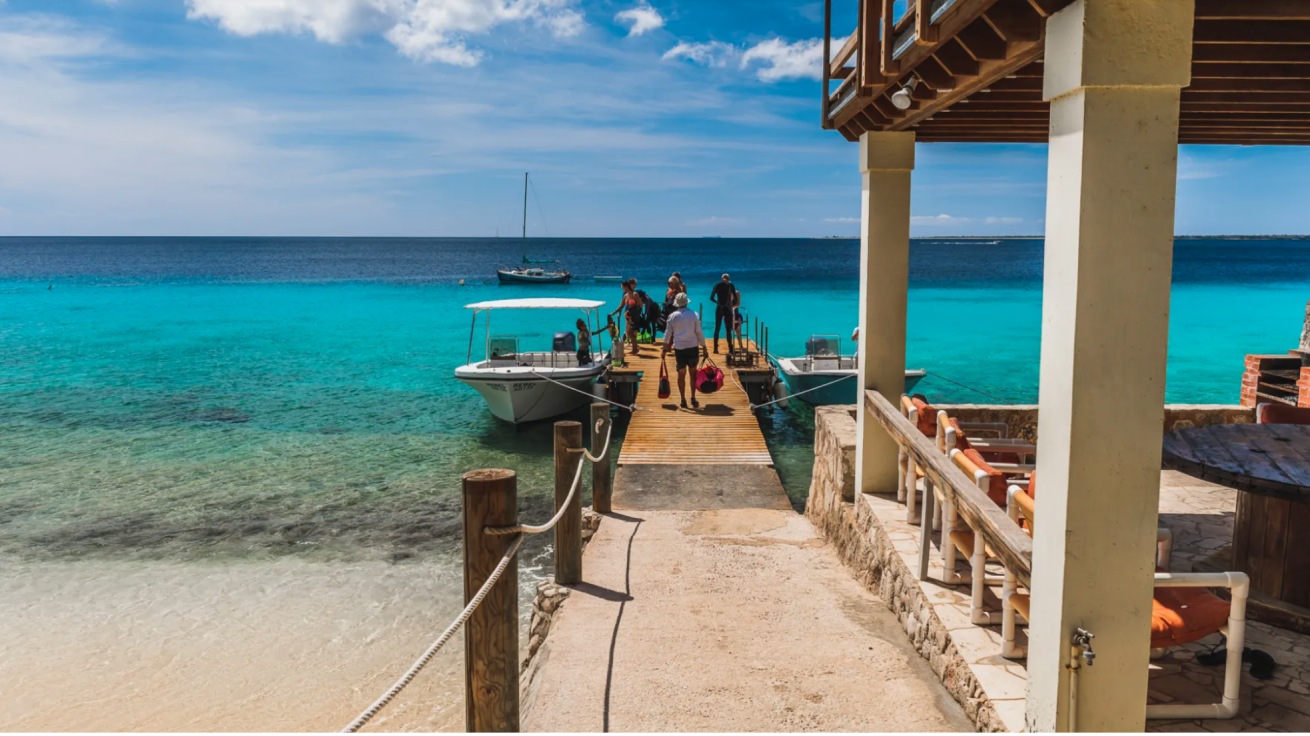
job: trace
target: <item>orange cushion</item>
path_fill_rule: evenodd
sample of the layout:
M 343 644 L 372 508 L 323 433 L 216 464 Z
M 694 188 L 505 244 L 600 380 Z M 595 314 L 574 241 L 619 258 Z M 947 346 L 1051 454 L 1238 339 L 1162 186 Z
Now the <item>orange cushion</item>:
M 1151 648 L 1156 649 L 1181 646 L 1218 632 L 1227 624 L 1231 605 L 1204 588 L 1154 588 L 1151 635 Z
M 923 398 L 919 395 L 911 396 L 911 400 L 918 412 L 918 421 L 917 425 L 920 431 L 926 436 L 932 438 L 936 438 L 937 428 L 937 409 L 930 404 Z
M 989 465 L 978 451 L 972 449 L 968 449 L 961 452 L 975 465 L 989 476 L 987 494 L 992 501 L 1003 508 L 1006 506 L 1008 482 L 1004 474 Z

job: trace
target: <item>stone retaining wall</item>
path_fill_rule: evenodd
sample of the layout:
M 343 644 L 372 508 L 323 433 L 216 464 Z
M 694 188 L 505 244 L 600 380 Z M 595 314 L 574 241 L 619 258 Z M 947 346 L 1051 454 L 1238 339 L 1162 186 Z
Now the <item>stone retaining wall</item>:
M 917 650 L 930 664 L 933 671 L 980 731 L 1004 732 L 1008 730 L 966 662 L 958 653 L 949 633 L 920 587 L 914 573 L 904 561 L 869 505 L 852 503 L 854 479 L 855 422 L 848 407 L 818 407 L 816 411 L 816 456 L 806 515 L 860 582 L 880 597 L 900 621 Z
M 954 404 L 937 407 L 963 422 L 1003 423 L 1007 425 L 1010 437 L 1022 438 L 1035 442 L 1038 436 L 1038 405 L 1006 405 Z M 1219 424 L 1249 424 L 1255 421 L 1254 406 L 1194 404 L 1165 405 L 1163 433 L 1167 433 L 1181 428 Z

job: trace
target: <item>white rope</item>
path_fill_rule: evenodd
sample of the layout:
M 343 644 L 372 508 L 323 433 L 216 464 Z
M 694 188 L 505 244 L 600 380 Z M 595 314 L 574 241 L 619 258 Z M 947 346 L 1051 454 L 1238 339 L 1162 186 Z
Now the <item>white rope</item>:
M 513 543 L 500 562 L 458 617 L 441 635 L 414 663 L 404 675 L 373 704 L 341 731 L 344 733 L 353 733 L 362 727 L 409 684 L 453 636 L 458 629 L 468 620 L 502 575 L 520 547 L 524 537 L 519 536 Z
M 584 463 L 580 461 L 568 495 L 553 518 L 543 525 L 518 525 L 506 527 L 484 527 L 484 533 L 495 536 L 522 533 L 534 534 L 549 531 L 556 525 L 568 509 L 573 498 L 579 489 Z
M 612 422 L 607 432 L 604 448 L 598 456 L 593 456 L 585 448 L 581 449 L 582 454 L 590 461 L 594 464 L 607 460 L 610 446 L 610 442 L 612 435 Z M 596 429 L 599 429 L 601 425 L 605 423 L 605 420 L 597 420 Z
M 530 373 L 547 381 L 558 385 L 569 390 L 591 397 L 596 401 L 602 402 L 631 412 L 640 411 L 651 411 L 637 406 L 635 403 L 630 406 L 617 403 L 603 398 L 597 397 L 592 393 L 578 389 L 551 378 L 543 374 L 537 373 L 534 368 Z
M 855 373 L 835 380 L 819 386 L 789 395 L 781 399 L 777 399 L 760 404 L 751 404 L 752 410 L 765 407 L 779 402 L 788 400 L 811 392 L 820 390 L 849 379 L 856 378 Z

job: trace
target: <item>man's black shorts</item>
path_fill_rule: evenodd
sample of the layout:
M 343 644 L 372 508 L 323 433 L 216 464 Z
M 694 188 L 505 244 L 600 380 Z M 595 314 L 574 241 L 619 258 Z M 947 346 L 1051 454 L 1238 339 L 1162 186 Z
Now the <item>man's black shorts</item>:
M 676 370 L 687 369 L 694 371 L 697 369 L 700 350 L 699 346 L 685 349 L 675 349 Z

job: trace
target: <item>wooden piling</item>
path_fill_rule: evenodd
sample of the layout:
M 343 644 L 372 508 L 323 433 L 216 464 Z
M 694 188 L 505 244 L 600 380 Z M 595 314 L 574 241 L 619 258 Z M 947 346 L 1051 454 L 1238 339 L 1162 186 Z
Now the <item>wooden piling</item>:
M 581 493 L 574 496 L 567 510 L 555 527 L 555 581 L 562 585 L 574 585 L 580 582 L 582 577 L 581 546 Z M 568 496 L 579 463 L 585 460 L 580 451 L 582 447 L 582 425 L 575 421 L 561 421 L 554 424 L 554 483 L 555 508 L 557 513 Z
M 466 731 L 471 732 L 516 732 L 520 731 L 519 708 L 519 685 L 518 586 L 517 559 L 513 559 L 465 625 Z M 512 526 L 518 523 L 516 473 L 510 469 L 473 470 L 463 476 L 464 536 L 464 597 L 466 605 L 484 584 L 515 540 L 515 536 L 492 536 L 482 531 L 489 526 Z
M 611 513 L 612 477 L 612 464 L 608 454 L 592 465 L 593 509 L 598 513 Z M 605 449 L 606 440 L 611 428 L 610 408 L 609 404 L 599 402 L 591 404 L 591 451 L 593 455 Z

